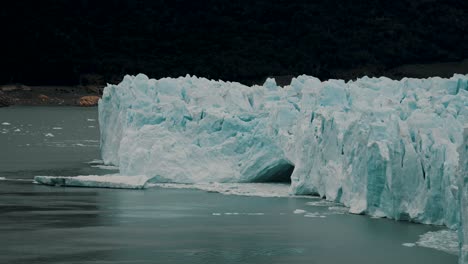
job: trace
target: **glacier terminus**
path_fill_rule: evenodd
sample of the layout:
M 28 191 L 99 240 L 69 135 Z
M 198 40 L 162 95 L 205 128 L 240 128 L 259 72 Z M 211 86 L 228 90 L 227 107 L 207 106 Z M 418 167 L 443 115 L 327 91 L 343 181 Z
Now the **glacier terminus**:
M 317 195 L 327 200 L 341 203 L 348 207 L 351 213 L 431 224 L 444 225 L 453 229 L 459 228 L 460 242 L 468 240 L 468 183 L 467 166 L 468 102 L 468 75 L 456 75 L 447 79 L 436 77 L 425 79 L 404 78 L 400 80 L 364 77 L 353 81 L 333 80 L 323 81 L 307 75 L 297 76 L 285 87 L 278 86 L 274 79 L 267 79 L 263 85 L 246 86 L 239 83 L 210 80 L 193 76 L 174 78 L 150 79 L 144 74 L 126 76 L 120 84 L 107 86 L 99 103 L 99 121 L 101 132 L 101 154 L 105 164 L 119 166 L 120 177 L 138 177 L 137 183 L 157 183 L 264 182 L 291 182 L 290 193 L 297 195 Z M 460 263 L 468 263 L 468 246 L 461 245 Z M 48 184 L 55 179 L 39 175 L 35 181 Z

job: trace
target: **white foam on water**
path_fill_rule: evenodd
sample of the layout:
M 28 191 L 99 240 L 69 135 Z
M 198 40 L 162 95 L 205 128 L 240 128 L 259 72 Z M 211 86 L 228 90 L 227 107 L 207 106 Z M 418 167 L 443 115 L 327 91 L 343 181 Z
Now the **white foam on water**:
M 458 240 L 457 231 L 449 230 L 442 230 L 438 231 L 430 231 L 420 236 L 419 240 L 415 243 L 419 246 L 422 247 L 430 248 L 448 253 L 454 255 L 458 255 L 459 249 L 459 244 Z
M 95 126 L 88 126 L 88 128 L 95 128 Z
M 11 125 L 11 124 L 7 122 L 3 122 L 2 125 L 9 126 L 7 125 Z
M 96 121 L 96 119 L 87 119 L 88 122 L 92 122 Z
M 187 184 L 165 183 L 148 183 L 147 187 L 177 188 L 180 189 L 197 189 L 212 192 L 217 192 L 222 194 L 233 195 L 249 196 L 270 197 L 291 197 L 289 190 L 289 185 L 284 184 L 264 183 L 205 183 Z M 293 196 L 296 197 L 305 197 L 310 198 L 309 196 Z
M 14 132 L 20 132 L 22 130 L 18 129 L 15 129 Z
M 53 137 L 55 136 L 51 133 L 47 133 L 46 135 L 45 133 L 45 137 Z
M 6 180 L 6 178 L 4 177 L 0 177 L 0 180 Z
M 263 213 L 247 213 L 231 212 L 227 212 L 223 213 L 212 213 L 212 215 L 217 216 L 225 215 L 228 216 L 236 216 L 240 215 L 255 216 L 261 216 L 265 214 Z
M 60 127 L 54 127 L 51 129 L 56 130 L 61 130 L 64 128 Z

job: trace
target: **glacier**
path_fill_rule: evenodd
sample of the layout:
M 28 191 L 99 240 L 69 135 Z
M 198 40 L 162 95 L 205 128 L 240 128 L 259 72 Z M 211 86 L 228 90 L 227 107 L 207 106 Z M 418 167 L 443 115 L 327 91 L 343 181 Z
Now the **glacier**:
M 457 171 L 460 167 L 457 149 L 462 144 L 464 127 L 468 120 L 468 75 L 456 75 L 447 79 L 440 78 L 391 80 L 387 78 L 362 78 L 354 81 L 332 80 L 324 81 L 305 75 L 294 78 L 289 86 L 278 87 L 273 79 L 269 79 L 262 85 L 247 86 L 233 82 L 216 81 L 190 76 L 155 80 L 140 74 L 135 76 L 126 76 L 119 85 L 107 85 L 99 105 L 99 116 L 102 158 L 105 164 L 118 166 L 122 175 L 147 175 L 151 182 L 193 183 L 224 182 L 258 182 L 287 181 L 292 170 L 290 192 L 299 195 L 315 195 L 346 205 L 353 213 L 455 227 L 459 222 Z
M 403 79 L 375 78 L 364 77 L 353 81 L 333 80 L 321 81 L 314 77 L 303 75 L 293 78 L 290 85 L 279 87 L 273 79 L 267 79 L 263 85 L 246 86 L 235 82 L 216 81 L 189 75 L 177 78 L 150 79 L 144 73 L 133 76 L 127 75 L 120 84 L 107 86 L 99 103 L 99 122 L 101 133 L 101 155 L 105 165 L 118 166 L 121 177 L 146 179 L 145 184 L 137 180 L 139 185 L 173 183 L 181 184 L 290 182 L 289 193 L 297 195 L 313 195 L 346 205 L 351 213 L 431 224 L 444 225 L 455 230 L 460 224 L 459 233 L 460 242 L 468 240 L 468 190 L 464 183 L 467 179 L 466 129 L 468 121 L 468 75 L 455 74 L 452 78 Z M 468 246 L 462 247 L 460 256 L 468 261 Z M 35 180 L 54 185 L 54 179 L 43 177 Z
M 459 258 L 459 264 L 468 264 L 468 244 L 465 242 L 468 241 L 468 124 L 465 124 L 463 140 L 459 147 L 459 174 L 458 181 L 459 195 L 460 217 L 460 224 L 458 230 L 458 236 L 460 245 Z

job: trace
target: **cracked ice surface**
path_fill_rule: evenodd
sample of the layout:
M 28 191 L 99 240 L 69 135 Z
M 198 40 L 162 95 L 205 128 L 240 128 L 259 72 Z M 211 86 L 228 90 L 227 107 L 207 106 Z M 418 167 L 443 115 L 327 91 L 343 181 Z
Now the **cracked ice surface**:
M 294 167 L 290 192 L 296 194 L 314 194 L 350 207 L 350 212 L 424 223 L 443 224 L 453 228 L 458 224 L 457 187 L 456 173 L 459 167 L 457 148 L 461 145 L 464 124 L 468 121 L 468 75 L 455 75 L 451 78 L 407 79 L 397 81 L 386 78 L 362 78 L 355 81 L 330 80 L 322 82 L 315 78 L 303 75 L 293 79 L 289 86 L 279 88 L 273 79 L 268 79 L 263 86 L 248 87 L 238 83 L 215 81 L 194 77 L 151 79 L 142 74 L 135 76 L 126 76 L 120 84 L 107 86 L 99 105 L 102 156 L 104 163 L 118 166 L 122 175 L 146 175 L 154 182 L 197 183 L 222 182 L 260 182 L 277 181 L 289 168 Z

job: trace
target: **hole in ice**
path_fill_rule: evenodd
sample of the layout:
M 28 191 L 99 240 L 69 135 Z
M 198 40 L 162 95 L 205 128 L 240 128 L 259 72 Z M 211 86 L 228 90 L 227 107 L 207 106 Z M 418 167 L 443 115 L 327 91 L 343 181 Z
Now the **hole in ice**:
M 253 182 L 257 182 L 280 183 L 291 183 L 291 176 L 294 170 L 294 165 L 293 165 L 286 161 L 282 161 L 267 169 L 256 178 Z

